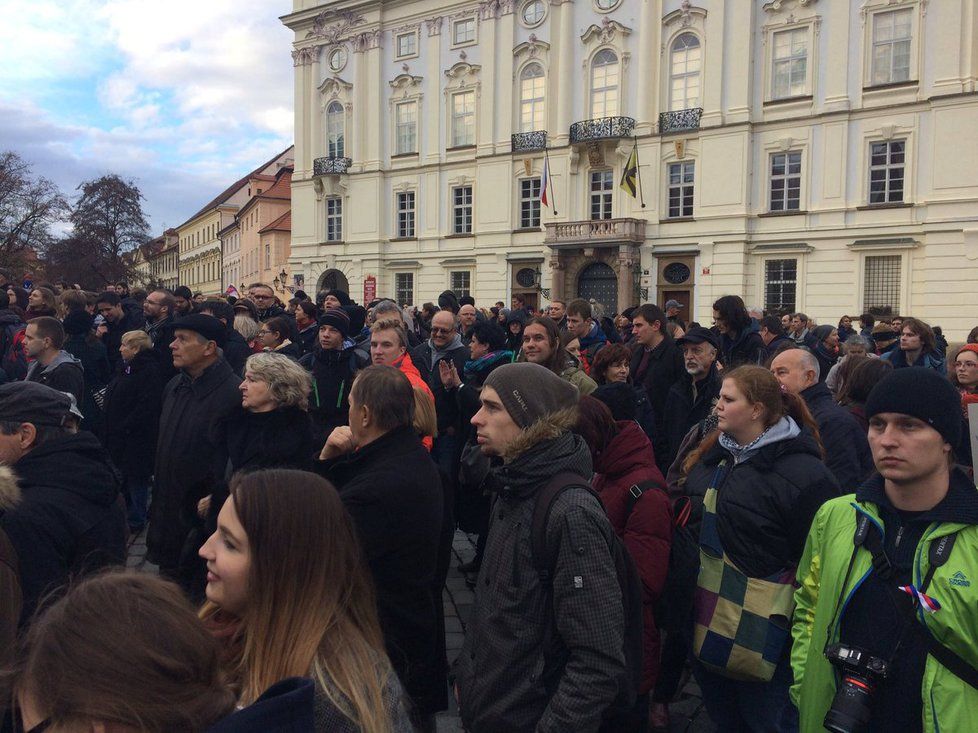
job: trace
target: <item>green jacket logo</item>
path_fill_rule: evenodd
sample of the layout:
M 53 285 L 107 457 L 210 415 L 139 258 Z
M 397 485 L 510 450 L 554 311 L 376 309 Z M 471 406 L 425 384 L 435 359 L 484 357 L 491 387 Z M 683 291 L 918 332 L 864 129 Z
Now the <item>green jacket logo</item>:
M 970 587 L 971 583 L 962 571 L 958 571 L 950 577 L 949 583 L 951 586 L 966 587 Z

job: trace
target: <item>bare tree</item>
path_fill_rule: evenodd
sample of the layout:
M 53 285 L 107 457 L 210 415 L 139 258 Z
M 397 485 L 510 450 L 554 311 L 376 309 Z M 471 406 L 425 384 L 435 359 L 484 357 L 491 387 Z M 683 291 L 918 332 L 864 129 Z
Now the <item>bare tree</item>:
M 68 204 L 55 184 L 43 177 L 33 178 L 30 164 L 13 152 L 0 152 L 0 259 L 6 266 L 17 267 L 22 263 L 28 250 L 43 251 L 54 241 L 49 227 L 65 219 L 69 211 Z

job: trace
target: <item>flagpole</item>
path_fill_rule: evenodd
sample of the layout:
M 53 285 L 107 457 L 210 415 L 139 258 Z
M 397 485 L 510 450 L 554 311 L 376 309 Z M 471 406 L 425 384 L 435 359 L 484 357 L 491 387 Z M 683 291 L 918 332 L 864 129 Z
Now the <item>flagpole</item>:
M 552 208 L 555 218 L 558 214 L 556 208 L 556 198 L 554 193 L 554 189 L 552 181 L 553 179 L 553 173 L 549 161 L 549 148 L 545 146 L 545 154 L 546 162 L 549 173 L 547 182 L 550 190 L 551 196 L 553 197 Z
M 636 162 L 636 175 L 638 179 L 638 186 L 641 204 L 642 208 L 646 208 L 646 205 L 644 201 L 644 192 L 642 187 L 640 167 L 640 163 L 637 144 L 637 136 L 633 137 Z

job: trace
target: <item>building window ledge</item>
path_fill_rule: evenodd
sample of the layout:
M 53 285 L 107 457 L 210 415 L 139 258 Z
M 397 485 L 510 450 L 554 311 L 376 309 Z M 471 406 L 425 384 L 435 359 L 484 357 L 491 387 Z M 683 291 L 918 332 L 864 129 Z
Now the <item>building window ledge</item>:
M 763 107 L 771 107 L 781 105 L 789 105 L 793 103 L 809 103 L 813 101 L 813 95 L 809 94 L 789 97 L 779 98 L 768 100 L 763 103 Z
M 475 236 L 474 233 L 454 233 L 445 236 L 445 239 L 457 239 L 472 238 Z
M 696 218 L 692 217 L 673 217 L 669 218 L 659 219 L 660 224 L 678 223 L 687 222 L 694 222 Z
M 415 151 L 411 152 L 396 154 L 391 156 L 391 160 L 397 160 L 413 158 L 417 158 L 419 152 Z
M 467 145 L 451 147 L 447 148 L 445 152 L 453 152 L 462 151 L 475 150 L 477 146 L 474 144 L 470 144 L 472 145 Z
M 786 210 L 784 211 L 770 211 L 757 214 L 758 218 L 773 218 L 808 214 L 807 210 Z
M 914 203 L 904 202 L 891 202 L 887 203 L 868 204 L 856 207 L 857 211 L 877 210 L 886 209 L 895 209 L 910 208 L 914 206 Z
M 417 237 L 394 237 L 389 240 L 391 243 L 402 242 L 417 241 Z
M 512 234 L 534 233 L 534 232 L 538 233 L 543 231 L 542 227 L 527 227 L 525 228 L 517 228 L 512 230 Z
M 863 87 L 863 92 L 887 91 L 885 90 L 908 88 L 913 88 L 918 86 L 918 80 L 909 80 L 905 81 L 895 82 L 885 84 L 869 85 Z

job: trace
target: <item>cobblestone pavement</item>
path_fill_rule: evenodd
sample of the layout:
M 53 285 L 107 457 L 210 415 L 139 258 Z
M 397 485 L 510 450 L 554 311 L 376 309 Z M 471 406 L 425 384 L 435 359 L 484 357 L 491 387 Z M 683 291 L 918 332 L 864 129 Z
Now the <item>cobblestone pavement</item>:
M 461 532 L 456 532 L 453 547 L 453 557 L 443 597 L 446 628 L 446 647 L 449 663 L 453 662 L 460 650 L 463 642 L 465 626 L 474 600 L 474 592 L 466 586 L 464 575 L 457 570 L 457 565 L 472 559 L 475 551 L 474 539 Z M 700 693 L 694 681 L 690 680 L 670 709 L 672 716 L 671 733 L 711 733 L 715 730 L 702 707 Z M 157 573 L 159 568 L 146 561 L 145 531 L 131 538 L 127 566 L 145 572 Z M 437 729 L 439 733 L 461 733 L 462 729 L 453 699 L 450 709 L 437 715 Z

